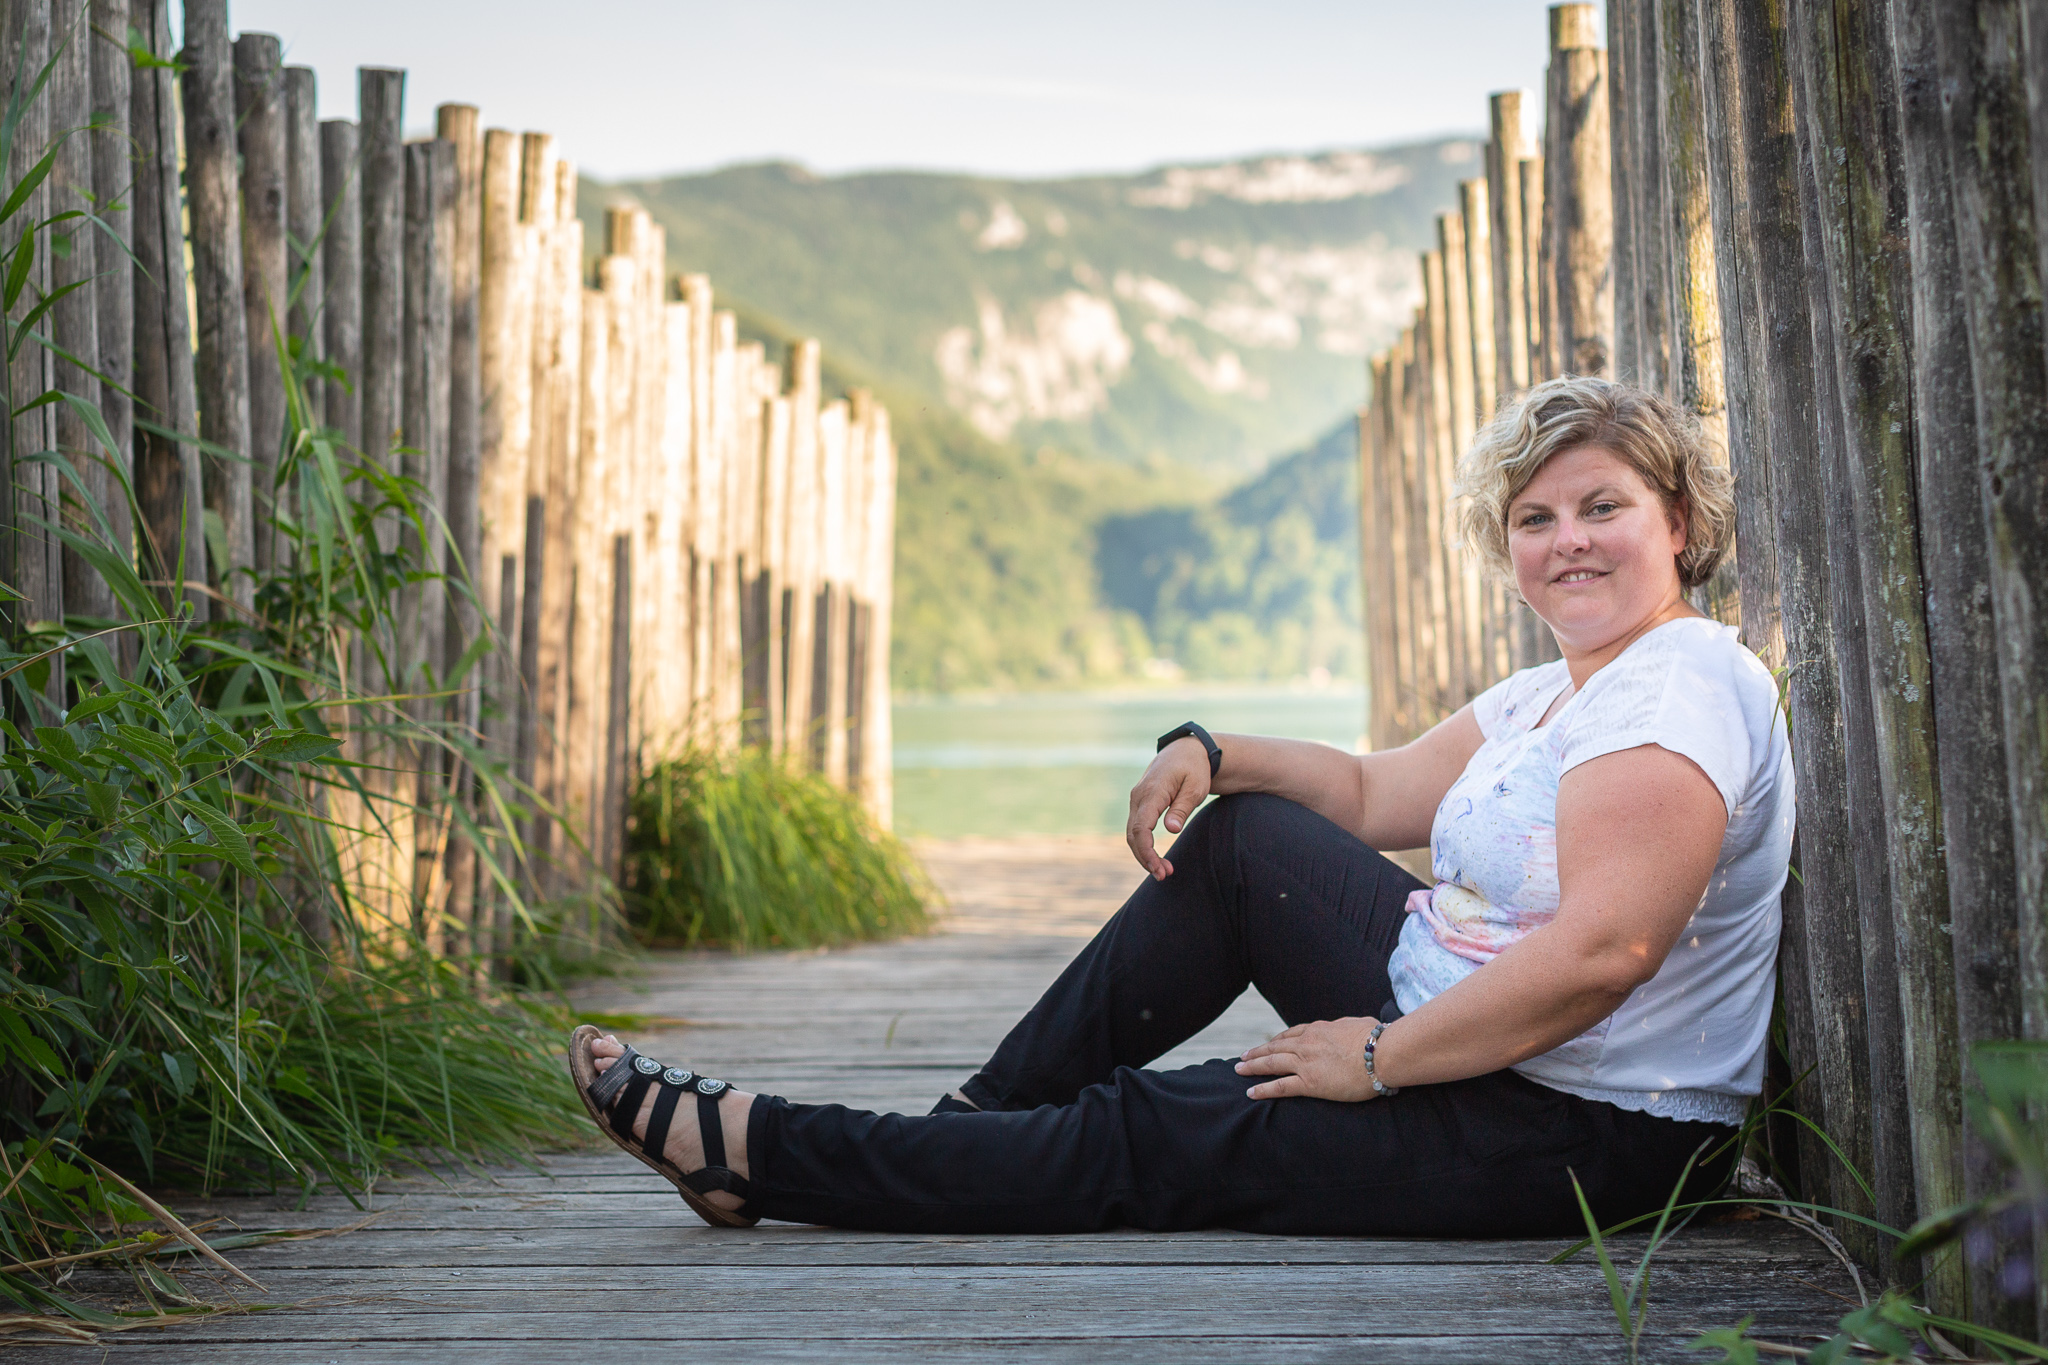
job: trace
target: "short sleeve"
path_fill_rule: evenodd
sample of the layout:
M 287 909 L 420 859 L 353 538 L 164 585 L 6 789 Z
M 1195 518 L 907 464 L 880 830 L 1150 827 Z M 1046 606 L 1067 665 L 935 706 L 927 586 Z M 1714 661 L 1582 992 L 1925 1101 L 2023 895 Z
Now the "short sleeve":
M 1737 642 L 1732 629 L 1707 621 L 1674 622 L 1640 641 L 1590 679 L 1560 743 L 1559 774 L 1605 754 L 1653 744 L 1690 759 L 1714 782 L 1732 817 L 1750 786 L 1774 719 L 1775 689 L 1769 674 L 1755 656 Z
M 1473 713 L 1484 737 L 1493 739 L 1504 730 L 1526 730 L 1540 720 L 1540 714 L 1531 715 L 1530 708 L 1552 699 L 1561 686 L 1567 667 L 1561 660 L 1516 671 L 1472 700 Z

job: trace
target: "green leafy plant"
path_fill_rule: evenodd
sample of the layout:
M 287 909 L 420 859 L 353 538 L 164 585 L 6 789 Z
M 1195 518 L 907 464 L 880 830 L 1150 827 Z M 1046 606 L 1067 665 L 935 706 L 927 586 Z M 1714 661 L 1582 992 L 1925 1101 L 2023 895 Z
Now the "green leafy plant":
M 751 751 L 731 756 L 694 753 L 652 767 L 632 799 L 627 830 L 625 901 L 629 921 L 646 943 L 677 946 L 796 947 L 922 931 L 933 894 L 908 850 L 873 823 L 858 800 L 813 774 L 793 772 L 771 755 Z
M 338 851 L 423 815 L 470 838 L 501 898 L 525 919 L 529 947 L 545 935 L 520 896 L 522 851 L 510 833 L 530 804 L 457 715 L 436 701 L 449 687 L 431 668 L 408 676 L 397 661 L 402 589 L 437 578 L 444 537 L 419 488 L 355 453 L 309 418 L 302 385 L 311 367 L 280 334 L 278 354 L 290 367 L 290 424 L 275 489 L 276 571 L 250 583 L 256 609 L 198 622 L 186 600 L 165 606 L 78 477 L 81 461 L 104 465 L 135 513 L 123 459 L 94 406 L 66 393 L 7 393 L 11 414 L 66 403 L 96 440 L 92 451 L 7 450 L 13 469 L 42 464 L 64 480 L 65 516 L 0 524 L 53 536 L 109 585 L 119 621 L 10 622 L 0 657 L 0 1293 L 42 1326 L 118 1327 L 140 1315 L 209 1310 L 169 1269 L 178 1255 L 215 1259 L 247 1236 L 200 1238 L 136 1183 L 366 1191 L 395 1162 L 522 1160 L 537 1146 L 581 1137 L 580 1110 L 554 1058 L 566 1010 L 494 982 L 475 960 L 440 953 L 445 937 L 430 904 L 378 919 Z M 52 162 L 47 155 L 0 200 L 0 221 L 17 229 L 1 259 L 9 355 L 48 344 L 36 328 L 58 293 L 37 294 L 30 269 L 42 239 L 79 212 L 26 223 L 18 215 Z M 63 1283 L 83 1263 L 126 1270 L 143 1308 L 110 1306 Z M 0 164 L 47 70 L 14 86 L 0 130 Z M 439 786 L 389 780 L 420 767 L 461 777 Z M 414 534 L 380 542 L 379 520 L 411 526 Z

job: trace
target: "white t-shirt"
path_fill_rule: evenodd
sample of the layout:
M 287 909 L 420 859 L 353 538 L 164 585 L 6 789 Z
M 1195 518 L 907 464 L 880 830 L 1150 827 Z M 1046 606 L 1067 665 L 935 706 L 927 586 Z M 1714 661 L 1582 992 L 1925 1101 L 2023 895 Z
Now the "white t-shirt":
M 1560 897 L 1556 860 L 1556 804 L 1560 777 L 1574 766 L 1605 754 L 1655 744 L 1694 761 L 1720 790 L 1730 813 L 1721 851 L 1702 901 L 1661 968 L 1608 1018 L 1575 1039 L 1513 1068 L 1531 1080 L 1569 1093 L 1672 1119 L 1737 1124 L 1761 1086 L 1785 884 L 1795 817 L 1795 783 L 1786 730 L 1773 677 L 1727 626 L 1702 618 L 1683 618 L 1649 631 L 1603 668 L 1541 728 L 1534 728 L 1570 680 L 1563 661 L 1522 670 L 1485 692 L 1472 705 L 1484 739 L 1434 816 L 1431 844 L 1434 888 L 1416 892 L 1389 966 L 1396 1003 L 1410 1013 L 1555 916 Z

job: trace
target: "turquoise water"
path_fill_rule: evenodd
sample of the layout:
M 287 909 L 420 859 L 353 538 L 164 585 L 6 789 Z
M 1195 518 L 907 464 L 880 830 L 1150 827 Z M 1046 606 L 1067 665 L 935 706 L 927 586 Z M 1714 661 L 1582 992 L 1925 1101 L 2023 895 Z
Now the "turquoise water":
M 1019 834 L 1117 834 L 1123 830 L 1129 790 L 1151 759 L 1156 736 L 1190 719 L 1215 732 L 1258 733 L 1325 742 L 1350 752 L 1360 746 L 1366 699 L 1360 687 L 1221 686 L 997 696 L 901 702 L 894 709 L 895 827 L 906 836 L 949 837 Z

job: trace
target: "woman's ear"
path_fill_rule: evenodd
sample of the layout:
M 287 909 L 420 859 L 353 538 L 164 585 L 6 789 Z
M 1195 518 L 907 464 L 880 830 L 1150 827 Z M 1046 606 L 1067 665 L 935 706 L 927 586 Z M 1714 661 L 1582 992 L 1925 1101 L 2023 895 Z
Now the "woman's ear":
M 1690 506 L 1682 494 L 1667 506 L 1667 524 L 1672 534 L 1674 555 L 1682 554 L 1689 544 Z

